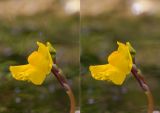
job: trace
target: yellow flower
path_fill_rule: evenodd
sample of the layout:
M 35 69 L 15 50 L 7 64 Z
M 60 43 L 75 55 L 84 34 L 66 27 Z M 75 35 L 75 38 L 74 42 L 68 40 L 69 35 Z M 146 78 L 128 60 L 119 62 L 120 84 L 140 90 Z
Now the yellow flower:
M 132 59 L 129 49 L 131 48 L 128 46 L 129 44 L 128 42 L 126 45 L 122 43 L 118 42 L 116 43 L 119 45 L 118 50 L 113 52 L 108 58 L 108 62 L 110 63 L 102 65 L 90 66 L 89 68 L 93 77 L 94 78 L 98 80 L 106 80 L 111 81 L 115 84 L 117 85 L 121 85 L 124 81 L 126 77 L 126 75 L 130 73 L 132 66 Z
M 38 51 L 35 51 L 30 54 L 28 58 L 28 64 L 16 66 L 10 66 L 10 68 L 9 68 L 11 72 L 13 77 L 18 80 L 27 81 L 25 80 L 30 81 L 34 84 L 37 85 L 43 84 L 42 83 L 46 77 L 46 75 L 50 73 L 51 71 L 52 66 L 53 62 L 50 54 L 50 48 L 51 46 L 49 47 L 43 44 L 44 43 L 37 42 L 38 47 L 39 45 Z

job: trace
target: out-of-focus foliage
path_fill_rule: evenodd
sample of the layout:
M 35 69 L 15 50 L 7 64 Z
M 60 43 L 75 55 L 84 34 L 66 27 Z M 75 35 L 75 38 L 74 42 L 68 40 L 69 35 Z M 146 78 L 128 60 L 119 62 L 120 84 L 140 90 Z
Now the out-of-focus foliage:
M 112 10 L 106 11 L 101 12 L 94 15 L 86 13 L 83 9 L 88 8 L 86 4 L 83 4 L 83 0 L 82 1 L 82 6 L 81 15 L 82 13 L 81 22 L 81 44 L 82 49 L 81 54 L 81 67 L 82 85 L 81 87 L 82 91 L 81 104 L 82 102 L 81 113 L 89 113 L 94 111 L 94 113 L 146 113 L 147 105 L 147 101 L 145 95 L 134 78 L 131 74 L 121 87 L 116 86 L 111 83 L 101 81 L 97 81 L 92 78 L 88 68 L 90 64 L 91 65 L 103 64 L 107 62 L 107 57 L 112 51 L 116 49 L 116 42 L 118 41 L 125 42 L 129 41 L 137 51 L 136 56 L 136 61 L 139 67 L 142 71 L 146 80 L 151 88 L 155 99 L 155 108 L 160 110 L 160 99 L 159 95 L 160 87 L 160 59 L 159 61 L 160 53 L 159 49 L 160 47 L 160 31 L 159 33 L 160 25 L 160 16 L 158 13 L 152 14 L 144 13 L 137 15 L 132 14 L 128 7 L 128 0 L 123 1 L 118 6 L 113 4 L 109 7 L 113 7 Z M 97 6 L 103 3 L 95 2 Z M 117 1 L 119 0 L 112 0 Z
M 67 113 L 69 110 L 69 100 L 63 89 L 61 87 L 58 82 L 52 74 L 49 75 L 45 81 L 41 86 L 35 86 L 31 83 L 24 82 L 18 81 L 11 77 L 8 67 L 11 65 L 27 64 L 27 57 L 31 52 L 37 48 L 36 41 L 46 42 L 48 41 L 53 44 L 57 51 L 57 63 L 63 70 L 75 94 L 77 102 L 79 101 L 79 85 L 77 85 L 79 82 L 79 41 L 78 37 L 79 31 L 79 17 L 78 13 L 73 14 L 69 15 L 63 11 L 63 5 L 64 3 L 57 0 L 51 0 L 54 2 L 47 7 L 52 6 L 54 8 L 48 8 L 42 11 L 41 10 L 32 15 L 20 14 L 14 15 L 9 15 L 5 18 L 1 16 L 0 23 L 0 84 L 0 113 L 61 113 Z M 0 1 L 0 4 L 11 1 L 14 2 L 18 2 L 15 0 L 8 0 L 6 1 Z M 31 5 L 37 5 L 40 1 L 36 1 L 39 2 Z M 27 5 L 27 0 L 25 1 Z M 6 13 L 7 16 L 7 10 Z

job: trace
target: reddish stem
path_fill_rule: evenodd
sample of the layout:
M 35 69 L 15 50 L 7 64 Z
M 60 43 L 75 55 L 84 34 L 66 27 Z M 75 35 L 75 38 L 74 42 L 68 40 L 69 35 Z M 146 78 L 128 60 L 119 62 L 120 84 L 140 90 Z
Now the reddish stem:
M 52 72 L 55 76 L 61 85 L 62 87 L 66 89 L 64 85 L 64 83 L 68 84 L 66 80 L 62 77 L 61 72 L 55 64 L 54 63 L 51 70 Z
M 74 113 L 75 111 L 75 100 L 74 95 L 67 81 L 62 74 L 62 71 L 58 68 L 56 64 L 53 64 L 51 71 L 52 71 L 52 72 L 55 76 L 61 85 L 65 90 L 68 96 L 69 96 L 70 102 L 70 113 Z
M 148 100 L 148 113 L 153 113 L 154 107 L 153 97 L 148 85 L 140 72 L 138 72 L 138 70 L 135 64 L 134 64 L 131 71 L 134 76 L 143 90 L 144 90 Z
M 144 79 L 138 72 L 137 68 L 134 66 L 133 66 L 131 71 L 134 76 L 138 82 L 141 88 L 145 91 L 147 91 L 148 88 L 146 87 L 146 83 Z

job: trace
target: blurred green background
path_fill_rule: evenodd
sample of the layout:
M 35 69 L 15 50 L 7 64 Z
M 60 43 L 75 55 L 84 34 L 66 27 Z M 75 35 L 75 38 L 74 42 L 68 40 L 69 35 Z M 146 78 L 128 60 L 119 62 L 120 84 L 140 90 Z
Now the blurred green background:
M 101 0 L 101 2 L 94 0 L 81 0 L 81 58 L 81 113 L 147 113 L 147 101 L 146 96 L 141 89 L 135 78 L 131 75 L 127 78 L 122 86 L 116 86 L 113 84 L 106 81 L 98 81 L 92 78 L 88 68 L 90 65 L 94 65 L 103 64 L 107 63 L 107 56 L 113 51 L 117 49 L 117 41 L 124 42 L 129 41 L 137 51 L 136 57 L 136 61 L 139 67 L 142 71 L 147 82 L 152 90 L 155 102 L 155 110 L 160 110 L 160 59 L 159 61 L 160 55 L 160 7 L 159 9 L 160 3 L 158 0 Z M 90 7 L 87 6 L 90 5 Z
M 36 42 L 39 41 L 44 43 L 48 41 L 52 43 L 57 51 L 57 63 L 62 70 L 63 70 L 66 77 L 74 92 L 76 98 L 77 104 L 77 109 L 79 109 L 79 45 L 79 18 L 78 9 L 74 9 L 70 8 L 67 4 L 71 4 L 72 0 L 70 1 L 48 0 L 24 0 L 20 1 L 14 0 L 0 0 L 0 113 L 65 113 L 69 112 L 69 100 L 67 95 L 53 75 L 54 74 L 50 74 L 41 86 L 36 86 L 31 83 L 27 82 L 17 81 L 12 77 L 9 71 L 9 66 L 12 65 L 26 64 L 28 55 L 33 51 L 37 50 L 37 46 Z M 72 5 L 76 6 L 76 3 L 72 3 Z
M 107 63 L 106 58 L 109 54 L 117 48 L 117 41 L 125 42 L 128 41 L 132 44 L 137 51 L 136 60 L 143 73 L 146 80 L 152 90 L 155 101 L 155 109 L 160 111 L 160 70 L 160 49 L 160 30 L 160 2 L 157 0 L 109 0 L 101 0 L 101 2 L 94 0 L 81 0 L 81 14 L 80 16 L 78 10 L 79 3 L 75 0 L 23 0 L 19 1 L 15 0 L 0 0 L 0 102 L 0 113 L 69 113 L 69 101 L 67 96 L 53 75 L 51 73 L 41 86 L 36 86 L 31 83 L 26 82 L 16 81 L 11 75 L 8 69 L 9 65 L 18 65 L 27 63 L 27 56 L 33 51 L 37 49 L 36 41 L 40 41 L 44 43 L 48 41 L 53 44 L 57 51 L 57 63 L 63 70 L 66 77 L 74 92 L 77 103 L 77 108 L 78 110 L 81 104 L 81 113 L 146 113 L 147 103 L 146 97 L 135 79 L 131 75 L 127 78 L 122 86 L 116 86 L 105 81 L 97 81 L 92 78 L 87 66 Z M 81 50 L 81 66 L 80 68 L 79 55 L 79 50 Z M 79 72 L 81 76 L 81 83 L 80 81 Z

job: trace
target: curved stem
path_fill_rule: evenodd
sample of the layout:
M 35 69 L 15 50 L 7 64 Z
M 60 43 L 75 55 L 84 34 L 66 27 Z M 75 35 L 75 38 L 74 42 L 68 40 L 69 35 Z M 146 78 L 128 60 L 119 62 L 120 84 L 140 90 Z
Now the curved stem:
M 153 97 L 148 85 L 144 79 L 142 75 L 138 70 L 138 69 L 135 64 L 134 64 L 131 71 L 134 76 L 138 82 L 140 86 L 144 91 L 147 97 L 148 103 L 148 113 L 153 113 L 154 108 L 154 104 Z
M 70 102 L 70 113 L 75 113 L 75 100 L 74 95 L 69 85 L 66 80 L 63 76 L 61 69 L 58 68 L 56 64 L 53 64 L 51 71 L 52 71 L 52 72 L 55 76 L 61 85 L 65 90 L 68 96 L 69 96 Z
M 75 99 L 72 91 L 68 84 L 64 84 L 65 86 L 65 88 L 66 86 L 68 90 L 66 90 L 67 95 L 68 94 L 70 101 L 70 113 L 75 113 Z
M 148 103 L 148 113 L 153 113 L 154 108 L 153 110 L 154 106 L 153 97 L 151 91 L 149 91 L 149 90 L 144 93 L 147 95 Z

